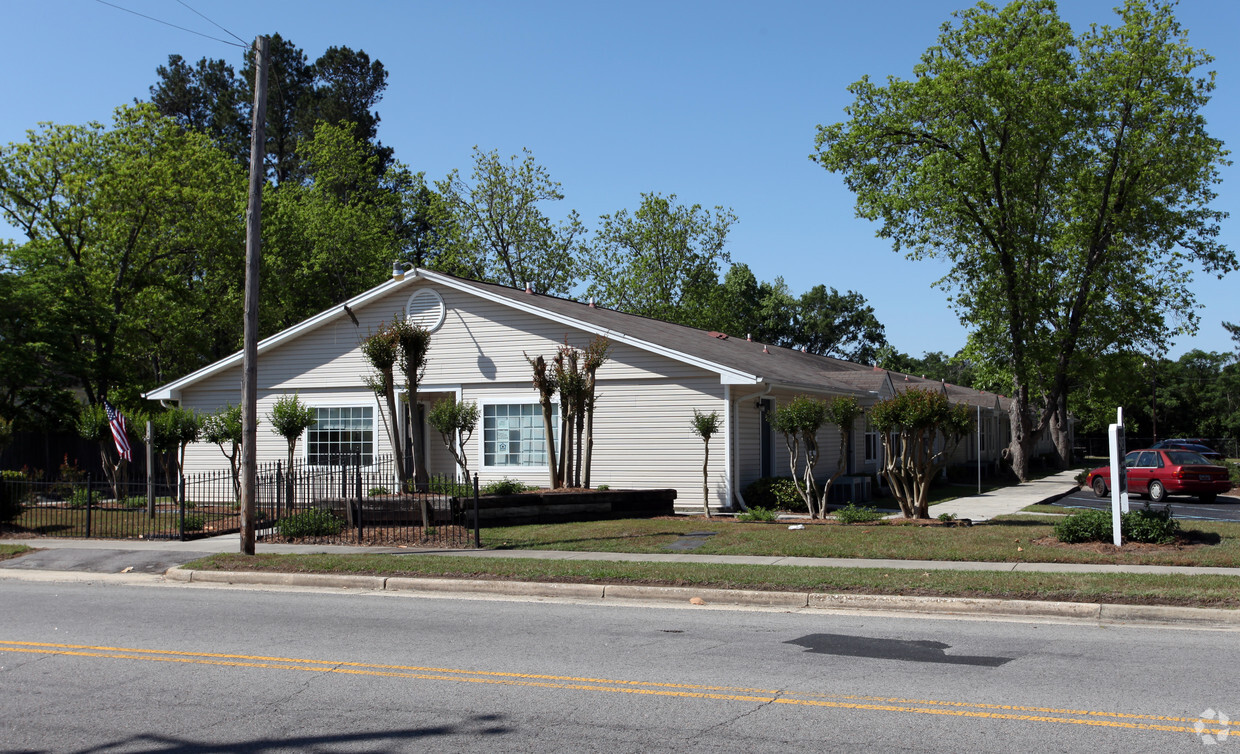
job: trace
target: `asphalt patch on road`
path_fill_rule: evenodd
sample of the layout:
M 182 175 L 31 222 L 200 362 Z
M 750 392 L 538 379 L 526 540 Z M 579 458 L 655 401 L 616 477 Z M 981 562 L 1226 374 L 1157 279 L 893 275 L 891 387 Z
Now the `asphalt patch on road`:
M 0 562 L 0 568 L 16 570 L 78 571 L 96 573 L 135 573 L 162 574 L 172 567 L 181 565 L 204 555 L 198 552 L 157 551 L 123 551 L 100 549 L 48 549 L 31 552 Z
M 938 641 L 914 640 L 903 640 L 832 634 L 810 634 L 784 643 L 805 647 L 808 652 L 814 653 L 873 659 L 884 659 L 904 661 L 994 667 L 1003 665 L 1016 658 L 981 656 L 949 655 L 945 652 L 952 646 Z

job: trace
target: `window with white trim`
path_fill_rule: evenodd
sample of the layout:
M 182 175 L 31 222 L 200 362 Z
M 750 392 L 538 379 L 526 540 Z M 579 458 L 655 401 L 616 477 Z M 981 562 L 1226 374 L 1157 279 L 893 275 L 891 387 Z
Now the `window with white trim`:
M 548 466 L 546 439 L 541 405 L 536 403 L 482 404 L 483 430 L 482 446 L 484 467 L 516 466 L 521 467 L 544 467 Z M 552 405 L 553 442 L 558 440 L 558 405 Z
M 877 461 L 879 457 L 879 450 L 881 446 L 881 440 L 880 435 L 875 429 L 867 416 L 865 424 L 865 433 L 864 437 L 865 445 L 865 460 L 867 463 Z
M 307 463 L 311 465 L 337 465 L 347 458 L 351 464 L 353 456 L 360 455 L 362 465 L 369 465 L 373 462 L 374 444 L 374 410 L 372 406 L 348 406 L 344 407 L 315 407 L 316 424 L 307 429 L 306 436 Z

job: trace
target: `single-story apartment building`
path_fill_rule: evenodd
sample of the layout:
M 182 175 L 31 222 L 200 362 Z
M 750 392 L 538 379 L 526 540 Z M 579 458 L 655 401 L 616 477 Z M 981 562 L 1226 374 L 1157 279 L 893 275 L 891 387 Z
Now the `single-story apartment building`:
M 288 448 L 266 419 L 279 397 L 293 393 L 315 410 L 318 421 L 301 440 L 298 451 L 307 463 L 358 448 L 366 458 L 390 453 L 380 402 L 365 381 L 372 371 L 359 345 L 382 324 L 404 316 L 431 331 L 427 365 L 419 386 L 418 403 L 423 410 L 446 395 L 479 406 L 480 426 L 463 450 L 483 483 L 504 478 L 545 485 L 549 478 L 541 411 L 527 356 L 551 358 L 562 344 L 583 348 L 598 335 L 612 343 L 608 361 L 598 370 L 591 483 L 616 488 L 675 488 L 678 509 L 701 509 L 703 442 L 692 430 L 693 411 L 718 413 L 723 429 L 710 443 L 709 504 L 716 510 L 742 507 L 744 487 L 760 477 L 789 475 L 789 454 L 783 439 L 767 423 L 769 413 L 798 395 L 855 397 L 864 407 L 896 393 L 893 372 L 616 311 L 574 301 L 416 268 L 258 343 L 258 462 L 284 460 Z M 239 352 L 147 393 L 145 397 L 208 414 L 240 401 L 242 356 Z M 879 438 L 861 418 L 853 429 L 848 474 L 873 475 L 881 453 Z M 439 435 L 413 412 L 417 426 L 400 426 L 401 432 L 421 432 L 430 474 L 454 475 L 458 469 Z M 217 446 L 199 442 L 186 450 L 186 473 L 220 468 L 227 463 Z M 839 432 L 831 426 L 820 433 L 822 456 L 818 469 L 825 478 L 837 468 Z M 1001 424 L 997 396 L 970 391 L 967 400 L 990 401 L 987 419 Z M 984 452 L 996 458 L 1004 436 L 996 430 Z

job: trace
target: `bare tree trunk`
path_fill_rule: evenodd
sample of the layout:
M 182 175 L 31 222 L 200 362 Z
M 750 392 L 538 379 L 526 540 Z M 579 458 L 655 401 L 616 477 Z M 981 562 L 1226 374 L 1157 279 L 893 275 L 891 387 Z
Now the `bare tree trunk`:
M 586 428 L 584 454 L 584 458 L 583 487 L 588 489 L 591 485 L 591 473 L 593 438 L 594 402 L 594 397 L 593 384 L 591 384 L 590 394 L 587 405 L 586 414 Z
M 1066 405 L 1066 395 L 1061 394 L 1057 400 L 1055 408 L 1051 415 L 1049 428 L 1056 454 L 1056 466 L 1060 469 L 1066 469 L 1070 467 L 1072 458 L 1072 453 L 1070 427 Z
M 388 419 L 385 423 L 390 442 L 395 460 L 395 467 L 402 492 L 409 477 L 404 461 L 404 449 L 401 435 L 398 427 L 396 401 L 394 383 L 394 375 L 390 369 L 381 375 L 385 386 L 384 395 Z

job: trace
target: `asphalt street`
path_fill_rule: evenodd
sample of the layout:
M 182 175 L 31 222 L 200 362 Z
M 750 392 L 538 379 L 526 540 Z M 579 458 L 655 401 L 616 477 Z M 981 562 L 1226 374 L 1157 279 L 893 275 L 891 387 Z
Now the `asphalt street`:
M 1195 496 L 1181 495 L 1170 495 L 1165 502 L 1155 506 L 1160 509 L 1165 505 L 1170 505 L 1174 517 L 1184 520 L 1225 521 L 1240 521 L 1240 497 L 1233 495 L 1219 495 L 1214 503 L 1203 504 Z M 1090 508 L 1111 510 L 1111 497 L 1099 498 L 1090 490 L 1084 489 L 1052 503 L 1067 508 Z M 1139 496 L 1130 496 L 1130 509 L 1138 509 L 1144 506 L 1148 500 Z
M 876 614 L 587 604 L 552 601 L 417 597 L 370 591 L 157 585 L 133 586 L 0 581 L 0 673 L 0 750 L 22 752 L 153 751 L 161 752 L 392 751 L 712 751 L 1200 751 L 1204 737 L 1232 732 L 1217 716 L 1240 716 L 1231 663 L 1238 632 L 1083 622 L 936 618 Z

